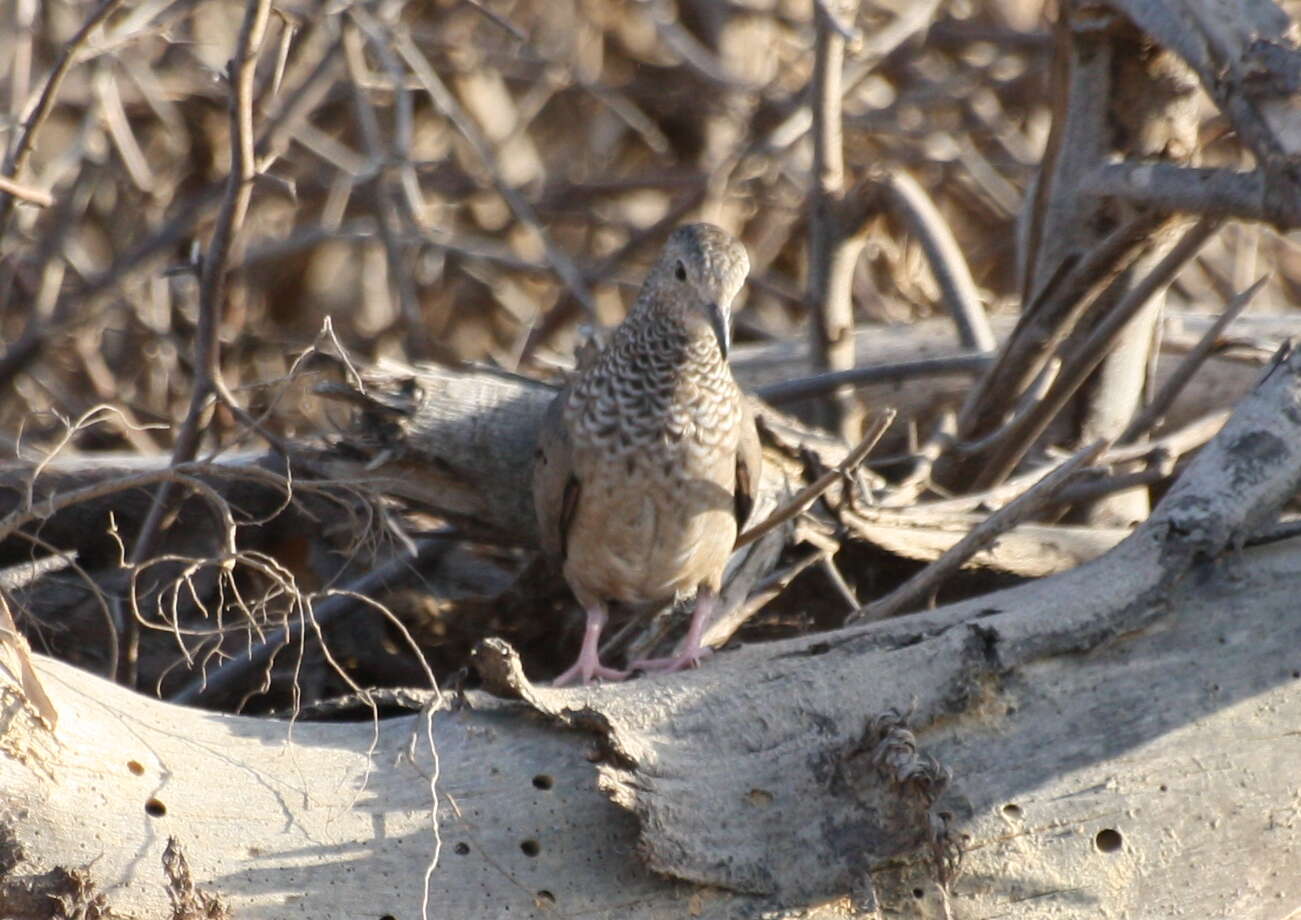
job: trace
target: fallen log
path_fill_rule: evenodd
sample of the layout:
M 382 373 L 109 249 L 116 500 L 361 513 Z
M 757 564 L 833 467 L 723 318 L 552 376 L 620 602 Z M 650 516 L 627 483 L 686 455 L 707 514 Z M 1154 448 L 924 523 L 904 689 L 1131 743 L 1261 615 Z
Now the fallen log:
M 1274 367 L 1135 533 L 1110 552 L 1072 571 L 937 610 L 859 627 L 723 652 L 698 671 L 587 689 L 547 690 L 526 683 L 506 647 L 485 645 L 479 665 L 495 688 L 523 699 L 509 703 L 471 692 L 459 707 L 441 697 L 419 715 L 350 724 L 289 723 L 201 713 L 147 699 L 41 657 L 35 668 L 59 720 L 52 730 L 6 670 L 0 808 L 23 853 L 5 884 L 54 866 L 81 868 L 119 912 L 160 915 L 167 901 L 161 854 L 170 836 L 180 841 L 196 884 L 223 897 L 243 917 L 415 917 L 500 915 L 727 916 L 768 910 L 779 916 L 863 916 L 938 899 L 972 917 L 1016 909 L 1062 916 L 1194 914 L 1279 917 L 1301 898 L 1294 868 L 1301 830 L 1293 815 L 1301 626 L 1294 614 L 1301 548 L 1295 540 L 1241 551 L 1245 539 L 1272 520 L 1301 482 L 1301 355 L 1291 354 Z

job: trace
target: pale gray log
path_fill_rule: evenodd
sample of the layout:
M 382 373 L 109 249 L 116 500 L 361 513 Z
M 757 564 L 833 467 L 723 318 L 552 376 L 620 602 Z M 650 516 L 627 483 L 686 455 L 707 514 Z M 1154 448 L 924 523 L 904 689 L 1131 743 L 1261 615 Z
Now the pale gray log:
M 444 851 L 432 885 L 431 916 L 603 917 L 809 915 L 806 909 L 830 900 L 820 916 L 854 916 L 849 901 L 870 875 L 882 907 L 911 912 L 933 895 L 924 861 L 903 857 L 919 834 L 900 798 L 854 750 L 867 723 L 891 708 L 906 712 L 923 750 L 953 772 L 953 786 L 939 804 L 967 840 L 967 866 L 951 893 L 956 916 L 1092 917 L 1098 914 L 1282 917 L 1301 900 L 1301 826 L 1294 819 L 1301 634 L 1294 603 L 1301 581 L 1297 540 L 1235 554 L 1232 547 L 1293 495 L 1301 477 L 1301 356 L 1272 371 L 1139 531 L 1113 552 L 1073 572 L 928 613 L 862 628 L 721 652 L 699 671 L 583 690 L 531 690 L 535 705 L 583 731 L 557 733 L 519 707 L 471 695 L 469 709 L 434 715 Z M 373 737 L 371 725 L 294 725 L 202 713 L 148 700 L 71 668 L 38 659 L 38 670 L 60 719 L 56 734 L 38 723 L 7 676 L 0 688 L 6 719 L 0 737 L 0 810 L 37 866 L 86 864 L 123 913 L 163 910 L 159 856 L 169 834 L 180 836 L 199 885 L 225 894 L 241 918 L 418 916 L 422 875 L 432 849 L 427 779 L 431 766 L 419 716 L 387 720 Z M 637 816 L 636 823 L 594 791 L 596 775 L 607 793 Z M 588 759 L 601 735 L 611 751 L 595 769 Z

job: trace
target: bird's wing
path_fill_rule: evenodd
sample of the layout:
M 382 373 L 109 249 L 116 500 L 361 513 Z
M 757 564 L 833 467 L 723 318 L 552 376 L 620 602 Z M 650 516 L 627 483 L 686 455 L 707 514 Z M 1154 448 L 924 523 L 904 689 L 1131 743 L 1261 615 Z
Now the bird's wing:
M 533 491 L 542 548 L 552 559 L 561 560 L 565 557 L 568 531 L 577 508 L 580 486 L 573 470 L 571 441 L 562 411 L 570 391 L 566 388 L 556 395 L 547 410 L 538 433 L 538 447 L 534 458 Z
M 760 482 L 762 462 L 762 451 L 752 408 L 744 395 L 741 400 L 742 414 L 740 439 L 737 452 L 734 503 L 738 534 L 744 529 L 755 503 L 755 499 Z

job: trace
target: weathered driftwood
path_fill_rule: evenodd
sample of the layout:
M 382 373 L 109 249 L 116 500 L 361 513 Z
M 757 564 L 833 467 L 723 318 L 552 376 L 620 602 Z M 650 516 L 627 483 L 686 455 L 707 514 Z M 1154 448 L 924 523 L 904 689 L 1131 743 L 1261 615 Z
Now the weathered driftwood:
M 226 895 L 241 917 L 418 917 L 424 873 L 434 851 L 434 781 L 440 858 L 429 882 L 429 916 L 746 916 L 764 909 L 869 915 L 873 900 L 896 910 L 938 897 L 931 858 L 965 850 L 965 873 L 949 886 L 954 915 L 1188 915 L 1282 917 L 1301 902 L 1293 768 L 1300 758 L 1296 596 L 1301 580 L 1296 542 L 1238 551 L 1244 538 L 1270 520 L 1301 482 L 1301 354 L 1274 368 L 1135 534 L 1106 555 L 1074 571 L 935 611 L 858 628 L 725 652 L 696 672 L 582 690 L 541 690 L 522 682 L 502 648 L 485 647 L 481 669 L 528 700 L 506 704 L 472 693 L 465 708 L 432 714 L 433 764 L 423 715 L 358 725 L 297 725 L 201 713 L 151 701 L 41 658 L 37 670 L 60 717 L 56 731 L 41 724 L 14 681 L 4 677 L 0 809 L 28 854 L 18 873 L 82 864 L 119 910 L 160 916 L 165 908 L 160 856 L 169 834 L 179 838 L 198 884 Z
M 323 471 L 367 480 L 386 494 L 409 498 L 474 528 L 487 527 L 531 544 L 532 514 L 527 495 L 512 488 L 525 477 L 540 410 L 555 390 L 523 377 L 490 371 L 458 374 L 433 366 L 416 375 L 407 367 L 392 365 L 371 377 L 381 382 L 359 428 L 349 428 L 348 437 L 365 441 L 366 454 L 312 454 L 303 460 Z M 863 327 L 855 334 L 858 365 L 867 367 L 955 354 L 957 345 L 951 321 L 938 319 L 902 326 Z M 1167 415 L 1167 427 L 1181 427 L 1212 410 L 1231 406 L 1247 391 L 1259 373 L 1259 363 L 1230 356 L 1214 357 L 1204 365 Z M 897 409 L 896 429 L 904 429 L 909 420 L 928 419 L 939 405 L 957 406 L 970 384 L 970 375 L 913 378 L 857 388 L 861 398 L 870 405 L 886 405 Z M 44 467 L 37 497 L 117 477 L 159 472 L 166 457 L 60 457 Z M 738 377 L 748 389 L 813 373 L 807 342 L 737 346 L 734 363 Z M 134 490 L 94 504 L 80 504 L 45 522 L 43 533 L 57 544 L 67 535 L 102 534 L 105 508 L 112 507 L 123 521 L 144 512 L 148 493 Z M 1240 318 L 1226 331 L 1225 340 L 1250 342 L 1256 351 L 1272 351 L 1282 339 L 1301 334 L 1301 323 L 1288 316 L 1249 315 Z M 1158 380 L 1169 374 L 1210 320 L 1210 315 L 1177 313 L 1167 317 Z M 10 463 L 0 468 L 0 512 L 7 514 L 22 504 L 33 464 Z M 218 462 L 235 468 L 260 462 L 268 470 L 283 469 L 283 461 L 230 454 Z M 816 445 L 830 464 L 845 445 L 827 438 Z M 1012 317 L 995 317 L 992 325 L 1001 338 L 1012 328 Z M 264 513 L 261 502 L 250 496 L 245 499 L 250 514 Z M 398 432 L 396 424 L 407 413 L 414 415 Z
M 960 456 L 946 456 L 936 465 L 936 479 L 952 488 L 994 486 L 1010 475 L 1052 421 L 1067 428 L 1054 442 L 1075 444 L 1122 435 L 1141 408 L 1165 287 L 1229 214 L 1263 213 L 1280 228 L 1295 225 L 1301 193 L 1297 183 L 1298 119 L 1295 103 L 1301 60 L 1288 16 L 1267 0 L 1228 7 L 1213 0 L 1112 0 L 1102 3 L 1064 2 L 1057 12 L 1052 129 L 1023 216 L 1017 256 L 1022 275 L 1021 319 L 995 363 L 983 374 L 957 419 L 958 436 L 982 446 Z M 1191 169 L 1198 146 L 1196 95 L 1199 81 L 1258 162 L 1253 173 Z M 1112 494 L 1080 509 L 1091 523 L 1124 524 L 1147 515 L 1148 490 L 1134 489 Z M 1007 424 L 1007 405 L 1031 389 L 1056 358 L 1061 364 L 1035 409 Z M 1202 184 L 1214 189 L 1201 196 L 1170 194 L 1174 186 L 1186 192 Z
M 354 451 L 322 456 L 317 465 L 327 475 L 366 479 L 388 494 L 409 498 L 473 529 L 488 529 L 527 544 L 533 543 L 533 515 L 526 490 L 516 490 L 513 484 L 525 481 L 541 412 L 554 390 L 526 378 L 494 372 L 457 372 L 431 366 L 414 373 L 406 366 L 388 365 L 367 377 L 372 398 L 344 436 Z M 905 326 L 864 328 L 856 336 L 861 366 L 907 361 L 953 353 L 951 322 L 937 320 Z M 1228 357 L 1209 361 L 1167 414 L 1167 424 L 1176 427 L 1238 400 L 1259 374 L 1259 364 Z M 865 402 L 896 407 L 902 420 L 930 418 L 938 406 L 958 403 L 970 381 L 958 376 L 873 385 L 860 391 Z M 809 349 L 803 342 L 737 347 L 734 362 L 739 380 L 748 388 L 812 373 Z M 1174 370 L 1199 320 L 1176 314 L 1170 321 L 1169 348 L 1158 365 L 1158 382 Z M 845 447 L 827 444 L 823 462 L 834 464 Z M 1250 317 L 1229 328 L 1230 338 L 1253 328 Z M 768 469 L 769 486 L 781 484 L 777 469 Z M 1004 319 L 995 323 L 996 332 L 1005 334 L 1012 324 Z M 1281 331 L 1271 326 L 1263 341 L 1274 342 Z
M 334 450 L 307 449 L 296 455 L 294 495 L 308 506 L 307 530 L 320 537 L 315 520 L 332 521 L 347 532 L 342 507 L 325 497 L 332 487 L 312 493 L 306 477 L 336 477 L 445 516 L 474 535 L 526 545 L 532 544 L 533 515 L 524 489 L 538 414 L 554 390 L 524 378 L 487 371 L 459 373 L 432 366 L 419 372 L 393 365 L 373 375 L 368 403 L 345 428 L 345 446 Z M 80 565 L 92 574 L 117 568 L 120 548 L 109 532 L 110 519 L 129 541 L 149 508 L 150 477 L 166 476 L 166 457 L 107 460 L 72 455 L 44 464 L 34 490 L 36 526 L 46 546 L 75 551 Z M 252 518 L 271 517 L 272 526 L 241 529 L 241 545 L 264 549 L 266 541 L 304 531 L 295 506 L 284 507 L 285 488 L 274 476 L 285 471 L 284 460 L 273 456 L 230 455 L 190 472 Z M 1121 531 L 1053 527 L 1050 532 L 1025 527 L 1007 535 L 972 563 L 1022 575 L 1043 575 L 1088 560 L 1115 543 Z M 887 552 L 922 561 L 932 559 L 962 537 L 968 518 L 940 503 L 920 521 L 915 513 L 882 512 L 857 534 Z M 1256 361 L 1213 357 L 1198 373 L 1167 415 L 1168 426 L 1182 425 L 1213 408 L 1231 406 L 1260 371 Z M 951 323 L 936 321 L 901 327 L 861 329 L 856 346 L 865 365 L 877 366 L 950 353 Z M 765 411 L 771 432 L 765 508 L 802 472 L 793 458 L 800 448 L 812 448 L 828 467 L 840 462 L 847 447 Z M 901 415 L 923 420 L 935 404 L 957 404 L 968 381 L 961 376 L 876 385 L 862 390 L 868 403 L 899 405 Z M 811 371 L 807 345 L 778 344 L 739 348 L 738 372 L 752 386 L 805 376 Z M 170 549 L 198 557 L 217 550 L 213 511 L 203 499 L 193 495 L 180 507 L 182 543 L 173 542 Z M 1297 328 L 1295 320 L 1246 315 L 1229 327 L 1228 340 L 1250 342 L 1257 354 Z M 1161 374 L 1168 375 L 1206 323 L 1201 316 L 1182 314 L 1168 320 Z M 21 510 L 35 464 L 12 463 L 0 468 L 0 515 Z M 85 585 L 73 578 L 66 590 L 44 585 L 39 606 L 52 611 L 88 601 Z M 81 488 L 105 489 L 97 500 L 71 502 L 52 514 L 43 499 Z M 0 554 L 0 567 L 22 562 L 34 554 L 30 543 L 11 540 Z M 898 422 L 893 445 L 877 447 L 877 455 L 904 446 Z M 86 608 L 93 632 L 102 629 L 99 609 Z M 111 486 L 125 478 L 137 484 L 128 490 Z M 360 517 L 352 530 L 365 529 Z
M 1057 90 L 1054 94 L 1053 125 L 1029 204 L 1023 213 L 1025 244 L 1020 247 L 1023 317 L 1015 338 L 1062 339 L 1061 356 L 1077 350 L 1110 312 L 1132 297 L 1136 311 L 1115 346 L 1096 356 L 1092 383 L 1082 386 L 1062 413 L 1071 420 L 1070 443 L 1117 438 L 1143 403 L 1144 386 L 1156 341 L 1154 335 L 1165 300 L 1165 283 L 1145 296 L 1139 293 L 1147 277 L 1176 246 L 1172 227 L 1153 233 L 1135 251 L 1129 268 L 1113 267 L 1119 276 L 1088 304 L 1081 296 L 1068 311 L 1081 314 L 1077 323 L 1066 319 L 1047 293 L 1057 272 L 1103 243 L 1110 226 L 1134 219 L 1137 210 L 1125 200 L 1081 194 L 1082 179 L 1119 155 L 1142 161 L 1165 155 L 1185 164 L 1196 148 L 1197 110 L 1191 103 L 1196 81 L 1170 52 L 1142 53 L 1147 37 L 1117 16 L 1109 28 L 1089 28 L 1089 9 L 1070 3 L 1064 5 L 1056 26 L 1059 42 Z M 1148 495 L 1142 489 L 1116 494 L 1093 505 L 1086 512 L 1093 523 L 1137 520 L 1148 514 Z M 1017 446 L 1009 443 L 1007 457 L 1000 460 L 998 449 L 981 453 L 980 465 L 996 469 L 1014 464 Z M 991 430 L 972 427 L 965 413 L 958 426 L 966 437 L 984 437 Z M 1004 395 L 985 392 L 984 418 Z M 1021 371 L 1032 376 L 1040 370 L 1033 358 Z
M 855 339 L 858 367 L 870 368 L 879 365 L 950 356 L 961 352 L 951 320 L 934 318 L 907 325 L 859 327 Z M 869 406 L 891 406 L 897 413 L 896 428 L 902 432 L 912 420 L 925 424 L 941 407 L 958 408 L 972 385 L 972 374 L 922 375 L 896 381 L 858 386 L 856 395 Z M 1257 362 L 1230 354 L 1214 357 L 1201 368 L 1166 416 L 1167 426 L 1181 427 L 1212 408 L 1233 404 L 1249 389 L 1257 374 Z M 813 373 L 807 343 L 793 341 L 781 343 L 737 346 L 732 363 L 743 386 L 752 389 Z M 1164 320 L 1154 383 L 1160 388 L 1215 314 L 1171 312 Z M 1224 339 L 1249 341 L 1271 351 L 1282 340 L 1301 331 L 1295 318 L 1288 316 L 1247 315 L 1234 322 Z M 990 321 L 1001 344 L 1015 324 L 1015 317 L 998 315 Z M 1222 304 L 1205 304 L 1206 311 L 1218 310 Z M 883 447 L 887 452 L 897 449 L 897 445 Z

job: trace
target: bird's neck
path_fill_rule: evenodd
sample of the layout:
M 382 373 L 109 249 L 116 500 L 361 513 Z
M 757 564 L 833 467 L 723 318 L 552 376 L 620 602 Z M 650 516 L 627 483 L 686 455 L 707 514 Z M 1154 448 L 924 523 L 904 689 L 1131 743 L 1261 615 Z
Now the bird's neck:
M 685 312 L 660 311 L 633 312 L 612 340 L 611 347 L 628 372 L 645 376 L 677 379 L 696 375 L 711 376 L 728 373 L 716 336 L 704 319 Z
M 736 398 L 737 389 L 712 332 L 658 313 L 647 316 L 633 315 L 620 327 L 593 366 L 582 375 L 572 391 L 566 411 L 576 429 L 589 444 L 602 444 L 614 450 L 635 450 L 649 443 L 710 442 L 728 436 L 725 428 L 698 416 L 711 413 L 714 402 Z

